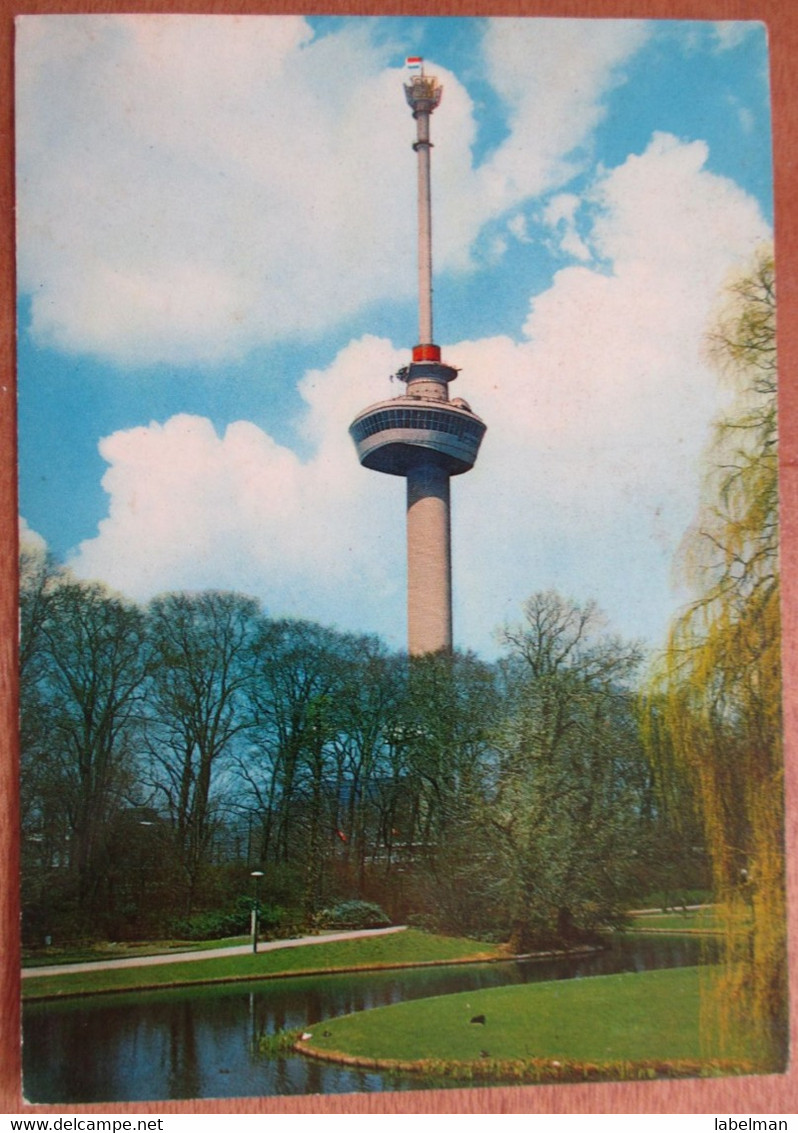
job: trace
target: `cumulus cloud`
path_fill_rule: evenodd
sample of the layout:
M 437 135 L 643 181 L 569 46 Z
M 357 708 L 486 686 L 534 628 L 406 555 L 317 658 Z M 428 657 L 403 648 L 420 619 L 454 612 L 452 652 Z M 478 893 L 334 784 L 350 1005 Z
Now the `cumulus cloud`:
M 396 47 L 373 30 L 390 28 L 390 21 L 351 20 L 320 37 L 303 17 L 80 16 L 22 16 L 17 23 L 18 264 L 20 288 L 31 296 L 32 331 L 40 344 L 125 365 L 221 363 L 264 343 L 327 329 L 375 299 L 411 295 L 414 284 L 414 165 L 396 139 L 412 131 L 407 108 L 397 93 Z M 476 127 L 471 98 L 457 77 L 435 66 L 446 93 L 436 117 L 435 190 L 447 203 L 435 216 L 437 269 L 469 267 L 473 243 L 488 220 L 570 177 L 580 165 L 578 153 L 603 113 L 603 98 L 647 33 L 637 21 L 487 20 L 483 46 L 486 74 L 504 102 L 510 134 L 477 168 L 471 159 Z
M 579 234 L 577 223 L 577 215 L 582 202 L 575 193 L 559 193 L 549 200 L 543 212 L 543 223 L 554 231 L 561 252 L 578 260 L 587 261 L 591 259 L 591 252 Z
M 27 521 L 24 517 L 20 516 L 18 522 L 18 532 L 19 544 L 21 551 L 38 556 L 45 554 L 47 550 L 47 545 L 45 540 L 40 534 L 30 527 Z
M 494 627 L 517 616 L 520 602 L 535 589 L 555 585 L 579 598 L 596 596 L 622 631 L 660 633 L 670 603 L 669 574 L 673 553 L 692 513 L 707 422 L 719 405 L 716 383 L 701 361 L 703 336 L 720 287 L 770 233 L 754 202 L 729 181 L 706 170 L 706 147 L 657 134 L 645 151 L 602 175 L 589 194 L 593 220 L 588 242 L 600 255 L 601 268 L 580 264 L 560 270 L 549 289 L 531 299 L 523 334 L 446 345 L 445 355 L 463 370 L 453 393 L 464 395 L 489 426 L 476 469 L 453 484 L 456 620 L 459 640 L 489 651 Z M 72 564 L 81 573 L 105 578 L 139 598 L 164 588 L 232 585 L 259 594 L 273 612 L 290 613 L 384 633 L 394 644 L 404 602 L 404 483 L 359 469 L 346 428 L 364 405 L 397 392 L 378 376 L 391 374 L 406 357 L 384 340 L 367 337 L 349 343 L 328 367 L 305 374 L 300 389 L 306 408 L 300 425 L 313 454 L 304 462 L 253 425 L 238 421 L 220 437 L 205 419 L 183 416 L 114 434 L 102 443 L 110 505 L 97 537 L 82 544 Z
M 568 181 L 586 163 L 583 149 L 606 112 L 605 95 L 622 80 L 622 65 L 643 46 L 651 30 L 641 21 L 500 18 L 489 21 L 483 45 L 491 82 L 509 109 L 510 133 L 478 173 L 479 191 L 500 211 L 527 197 L 536 196 Z
M 394 565 L 403 558 L 401 525 L 385 522 L 384 498 L 369 491 L 369 475 L 359 468 L 345 430 L 357 411 L 374 398 L 375 375 L 388 375 L 400 365 L 400 355 L 386 341 L 368 337 L 349 345 L 325 372 L 307 373 L 301 386 L 307 409 L 302 426 L 315 448 L 313 459 L 303 463 L 292 450 L 276 443 L 266 431 L 246 421 L 232 422 L 220 436 L 207 418 L 185 414 L 137 428 L 118 431 L 100 442 L 100 452 L 109 465 L 102 484 L 109 496 L 108 516 L 100 522 L 98 536 L 81 543 L 70 564 L 81 577 L 102 578 L 139 601 L 169 589 L 230 588 L 260 596 L 273 614 L 339 621 L 349 629 L 364 625 L 388 632 L 393 603 L 404 584 Z M 395 480 L 392 492 L 401 509 L 403 482 Z M 387 598 L 390 609 L 380 610 Z
M 480 461 L 462 495 L 463 531 L 478 531 L 481 545 L 500 548 L 508 530 L 527 554 L 492 557 L 488 574 L 478 555 L 469 555 L 465 539 L 459 554 L 461 621 L 466 640 L 484 638 L 488 626 L 477 616 L 491 594 L 508 596 L 506 616 L 516 618 L 519 600 L 537 588 L 555 584 L 581 597 L 599 596 L 617 626 L 659 636 L 672 595 L 670 574 L 674 553 L 695 507 L 707 424 L 722 406 L 716 379 L 702 362 L 704 337 L 720 292 L 731 272 L 745 266 L 770 232 L 755 203 L 732 182 L 706 170 L 706 147 L 657 134 L 645 150 L 603 176 L 590 194 L 597 211 L 589 239 L 600 253 L 603 269 L 573 265 L 556 274 L 551 287 L 532 301 L 522 340 L 461 344 L 455 351 L 475 407 L 491 426 Z
M 32 327 L 40 341 L 75 352 L 87 351 L 124 363 L 163 361 L 186 365 L 240 355 L 257 342 L 308 330 L 345 315 L 364 301 L 376 277 L 382 290 L 398 250 L 391 243 L 396 228 L 388 229 L 368 270 L 351 253 L 357 225 L 369 243 L 386 210 L 397 208 L 413 170 L 393 170 L 382 130 L 373 131 L 353 178 L 352 138 L 367 139 L 367 106 L 373 100 L 396 117 L 400 109 L 379 91 L 388 77 L 365 36 L 354 26 L 316 44 L 303 18 L 77 17 L 21 19 L 18 40 L 19 234 L 21 288 L 32 293 Z M 348 287 L 340 287 L 340 265 L 347 260 Z M 340 80 L 345 74 L 358 74 L 358 84 Z

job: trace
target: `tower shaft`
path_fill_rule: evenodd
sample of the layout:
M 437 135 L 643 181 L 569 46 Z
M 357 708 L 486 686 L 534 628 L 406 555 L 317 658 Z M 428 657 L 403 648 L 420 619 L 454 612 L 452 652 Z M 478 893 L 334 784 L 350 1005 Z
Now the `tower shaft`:
M 407 473 L 407 495 L 408 651 L 412 656 L 442 650 L 451 651 L 452 643 L 451 536 L 450 531 L 450 474 L 433 460 L 421 460 L 411 466 Z

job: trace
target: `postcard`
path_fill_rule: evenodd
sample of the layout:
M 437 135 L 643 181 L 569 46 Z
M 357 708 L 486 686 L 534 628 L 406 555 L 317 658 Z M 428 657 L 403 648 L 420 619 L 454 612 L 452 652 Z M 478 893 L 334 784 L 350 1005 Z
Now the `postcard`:
M 19 664 L 23 1099 L 63 1107 L 425 1093 L 588 1084 L 727 1082 L 787 1073 L 789 1028 L 783 743 L 778 379 L 769 37 L 763 21 L 546 17 L 127 14 L 75 13 L 16 17 L 15 101 L 20 633 Z

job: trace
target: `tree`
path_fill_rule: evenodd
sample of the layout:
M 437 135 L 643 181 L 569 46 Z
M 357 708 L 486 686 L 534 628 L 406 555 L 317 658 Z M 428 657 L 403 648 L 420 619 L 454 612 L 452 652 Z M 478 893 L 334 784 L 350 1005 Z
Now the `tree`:
M 684 545 L 682 568 L 696 597 L 675 622 L 649 694 L 649 739 L 658 766 L 686 773 L 695 786 L 711 862 L 715 893 L 725 917 L 725 971 L 715 999 L 719 1025 L 730 1042 L 740 1028 L 759 1043 L 765 1060 L 774 1065 L 785 1033 L 786 994 L 781 711 L 775 312 L 774 266 L 770 255 L 760 255 L 752 271 L 730 287 L 727 305 L 710 337 L 710 356 L 736 394 L 734 404 L 717 424 L 708 453 L 702 506 Z
M 45 829 L 50 842 L 56 833 L 44 814 L 59 794 L 52 772 L 52 760 L 46 716 L 45 677 L 47 661 L 46 639 L 44 633 L 53 593 L 59 582 L 59 570 L 50 556 L 31 543 L 22 543 L 20 550 L 20 620 L 19 659 L 20 715 L 20 788 L 23 873 L 28 863 L 33 867 L 38 859 L 48 860 L 56 851 L 56 845 L 45 845 Z M 64 832 L 60 831 L 56 839 L 58 846 L 64 843 Z
M 602 618 L 592 602 L 580 606 L 551 591 L 533 595 L 524 605 L 524 623 L 504 631 L 503 639 L 509 650 L 504 665 L 507 710 L 496 741 L 498 757 L 495 795 L 490 813 L 499 861 L 493 873 L 511 926 L 514 948 L 524 952 L 547 938 L 567 942 L 620 918 L 636 856 L 643 848 L 642 826 L 648 777 L 636 723 L 634 681 L 642 657 L 640 647 L 604 633 Z
M 231 593 L 209 592 L 198 594 L 176 593 L 154 599 L 148 611 L 148 630 L 152 653 L 152 670 L 148 692 L 149 723 L 148 740 L 156 797 L 165 807 L 171 820 L 178 855 L 185 879 L 186 914 L 190 913 L 217 827 L 214 792 L 224 759 L 232 755 L 234 740 L 253 725 L 250 694 L 253 643 L 260 615 L 257 601 Z
M 53 891 L 52 863 L 63 860 L 68 844 L 68 826 L 63 803 L 59 763 L 51 742 L 45 677 L 47 665 L 47 652 L 44 632 L 53 593 L 59 582 L 59 570 L 50 556 L 33 544 L 23 542 L 20 549 L 20 592 L 19 687 L 21 856 L 23 936 L 38 938 L 51 932 L 53 924 L 43 924 L 44 893 Z
M 323 898 L 324 874 L 336 828 L 338 802 L 334 787 L 336 777 L 334 747 L 340 728 L 340 702 L 347 658 L 351 655 L 353 639 L 310 622 L 284 619 L 262 622 L 254 645 L 253 698 L 255 728 L 250 751 L 239 762 L 239 770 L 248 785 L 259 829 L 258 861 L 278 863 L 281 873 L 291 873 L 290 886 L 296 899 L 298 889 L 306 912 L 311 913 Z
M 126 806 L 133 788 L 136 765 L 136 740 L 140 725 L 140 695 L 147 667 L 142 611 L 96 584 L 82 583 L 43 560 L 23 562 L 22 705 L 23 790 L 26 796 L 26 838 L 39 846 L 38 865 L 48 882 L 51 910 L 62 897 L 73 904 L 72 933 L 99 927 L 107 911 L 107 850 L 117 819 Z
M 402 698 L 394 729 L 394 755 L 402 757 L 394 783 L 398 796 L 392 822 L 396 842 L 404 844 L 406 862 L 401 864 L 412 880 L 411 892 L 420 911 L 424 911 L 438 929 L 457 932 L 475 932 L 493 926 L 483 878 L 484 861 L 478 851 L 484 819 L 484 803 L 498 704 L 495 668 L 481 661 L 472 654 L 455 652 L 451 657 L 441 652 L 408 659 L 401 679 Z
M 340 660 L 339 684 L 336 694 L 336 728 L 332 743 L 332 763 L 336 809 L 333 818 L 335 836 L 332 842 L 341 886 L 346 891 L 362 895 L 375 884 L 375 871 L 384 876 L 391 872 L 392 862 L 391 850 L 397 827 L 395 804 L 401 788 L 390 754 L 391 738 L 395 738 L 403 688 L 401 677 L 402 660 L 390 654 L 377 638 L 364 637 L 350 639 L 349 647 Z

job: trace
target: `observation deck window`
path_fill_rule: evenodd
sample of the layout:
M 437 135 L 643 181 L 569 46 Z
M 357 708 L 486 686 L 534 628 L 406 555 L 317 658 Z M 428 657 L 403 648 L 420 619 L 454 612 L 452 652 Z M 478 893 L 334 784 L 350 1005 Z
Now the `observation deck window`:
M 427 409 L 416 407 L 393 407 L 376 411 L 352 426 L 351 433 L 357 443 L 380 432 L 399 429 L 403 430 L 428 431 L 451 434 L 463 440 L 479 441 L 485 428 L 480 421 L 470 420 L 459 413 L 450 413 L 443 410 Z

